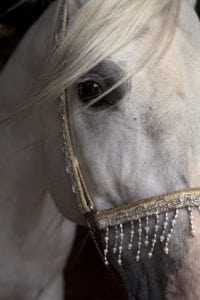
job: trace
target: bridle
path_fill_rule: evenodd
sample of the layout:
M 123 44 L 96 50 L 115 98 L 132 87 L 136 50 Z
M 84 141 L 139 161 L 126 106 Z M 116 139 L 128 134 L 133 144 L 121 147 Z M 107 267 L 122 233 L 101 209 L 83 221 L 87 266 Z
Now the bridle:
M 164 253 L 167 255 L 169 252 L 169 245 L 177 220 L 180 210 L 186 210 L 188 215 L 189 224 L 191 235 L 195 237 L 195 232 L 193 218 L 193 209 L 196 208 L 200 210 L 200 189 L 189 189 L 171 193 L 146 199 L 137 201 L 135 200 L 119 206 L 101 211 L 96 210 L 95 206 L 95 202 L 89 192 L 80 166 L 75 153 L 70 128 L 68 105 L 66 92 L 64 91 L 60 98 L 60 112 L 62 124 L 63 152 L 66 164 L 65 168 L 67 174 L 71 176 L 73 190 L 76 194 L 81 213 L 85 216 L 88 225 L 94 238 L 94 235 L 94 233 L 103 231 L 104 238 L 103 260 L 107 267 L 109 264 L 109 255 L 110 251 L 117 255 L 117 261 L 118 265 L 122 266 L 122 255 L 125 248 L 129 250 L 133 249 L 133 244 L 136 244 L 136 251 L 135 258 L 138 263 L 141 258 L 143 244 L 146 247 L 149 259 L 152 258 L 158 240 L 163 246 Z M 124 226 L 130 226 L 130 233 L 128 246 L 124 244 Z M 111 249 L 109 241 L 110 237 L 109 232 L 114 229 L 115 235 L 114 247 Z M 150 239 L 150 218 L 155 220 L 152 237 Z M 95 239 L 96 244 L 99 250 L 99 242 Z M 66 21 L 62 26 L 62 32 L 66 25 Z M 173 213 L 173 217 L 169 219 L 169 214 Z M 164 219 L 159 217 L 164 213 Z M 67 13 L 66 3 L 65 6 L 65 13 Z
M 72 188 L 74 193 L 76 193 L 81 213 L 85 216 L 88 226 L 93 232 L 97 230 L 105 232 L 104 243 L 105 241 L 104 256 L 104 261 L 106 265 L 108 265 L 109 243 L 109 230 L 114 227 L 115 231 L 115 240 L 117 241 L 113 249 L 114 254 L 118 252 L 118 265 L 122 264 L 121 256 L 122 257 L 124 230 L 124 224 L 130 223 L 130 241 L 128 245 L 129 250 L 132 250 L 134 239 L 136 235 L 135 229 L 135 225 L 137 222 L 137 245 L 138 247 L 136 257 L 136 261 L 140 260 L 143 233 L 145 233 L 145 239 L 144 244 L 146 247 L 150 245 L 148 253 L 149 260 L 152 256 L 157 242 L 159 229 L 162 229 L 162 233 L 160 237 L 160 242 L 164 244 L 164 251 L 167 255 L 169 251 L 169 243 L 175 227 L 179 211 L 182 209 L 186 209 L 188 214 L 190 228 L 192 236 L 195 236 L 195 233 L 193 221 L 193 208 L 198 208 L 200 211 L 200 189 L 189 189 L 137 201 L 134 200 L 123 205 L 102 211 L 97 211 L 95 207 L 95 203 L 89 192 L 78 161 L 75 155 L 71 136 L 69 119 L 66 93 L 63 93 L 60 100 L 60 110 L 62 122 L 63 148 L 63 152 L 65 157 L 66 167 L 66 172 L 70 175 L 72 182 Z M 155 218 L 154 232 L 152 241 L 149 240 L 149 235 L 150 231 L 149 222 L 149 218 Z M 170 220 L 168 215 L 169 211 L 174 213 L 174 217 Z M 159 220 L 160 214 L 165 214 L 165 218 L 164 221 Z

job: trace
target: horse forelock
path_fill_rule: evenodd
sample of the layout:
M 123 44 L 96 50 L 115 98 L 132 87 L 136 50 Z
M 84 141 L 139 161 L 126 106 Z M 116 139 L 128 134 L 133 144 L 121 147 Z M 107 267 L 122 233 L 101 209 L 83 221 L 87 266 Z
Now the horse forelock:
M 159 36 L 163 36 L 162 40 L 158 39 L 156 45 L 151 45 L 142 61 L 140 67 L 144 64 L 156 47 L 162 44 L 163 49 L 168 43 L 169 39 L 173 36 L 177 21 L 180 4 L 181 0 L 172 1 L 170 0 L 157 0 L 149 1 L 145 0 L 125 1 L 116 0 L 112 1 L 88 1 L 80 8 L 77 3 L 77 11 L 75 15 L 69 17 L 70 24 L 67 30 L 67 33 L 56 49 L 49 58 L 41 78 L 40 94 L 39 97 L 46 98 L 58 96 L 63 89 L 71 86 L 75 81 L 94 67 L 128 44 L 137 37 L 140 32 L 142 32 L 152 18 L 160 14 L 166 8 L 168 11 L 168 16 L 166 20 L 164 28 L 160 29 L 164 32 Z M 134 74 L 138 70 L 132 69 L 123 80 L 125 80 Z M 70 12 L 70 6 L 72 1 L 68 1 L 68 12 Z M 58 14 L 57 18 L 62 17 Z

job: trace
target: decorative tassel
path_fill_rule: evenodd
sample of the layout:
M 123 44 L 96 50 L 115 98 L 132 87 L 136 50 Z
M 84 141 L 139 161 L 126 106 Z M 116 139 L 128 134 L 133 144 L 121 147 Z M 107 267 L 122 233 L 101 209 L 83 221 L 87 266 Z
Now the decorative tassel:
M 133 246 L 134 231 L 134 222 L 131 222 L 131 226 L 130 237 L 130 241 L 128 247 L 129 250 L 131 250 Z
M 115 226 L 115 243 L 113 249 L 113 254 L 116 254 L 117 250 L 118 242 L 118 226 Z
M 118 259 L 118 263 L 121 267 L 122 263 L 122 257 L 123 243 L 124 234 L 123 229 L 123 224 L 120 224 L 120 241 L 119 250 Z
M 104 262 L 107 267 L 109 265 L 108 256 L 109 242 L 109 228 L 106 228 L 106 232 L 104 240 L 105 240 L 105 244 L 104 255 Z
M 149 217 L 146 217 L 146 222 L 145 231 L 146 235 L 145 240 L 145 246 L 147 247 L 149 244 L 149 230 L 150 232 L 149 223 Z
M 141 252 L 142 240 L 142 222 L 140 218 L 139 217 L 138 224 L 138 248 L 136 258 L 137 263 L 140 259 Z
M 156 222 L 154 230 L 154 235 L 152 241 L 151 248 L 148 254 L 148 258 L 151 259 L 153 255 L 153 253 L 157 239 L 157 235 L 159 228 L 159 216 L 157 211 L 156 213 Z
M 169 242 L 172 236 L 172 234 L 174 230 L 174 228 L 176 224 L 179 210 L 177 209 L 176 209 L 174 217 L 171 222 L 171 227 L 169 233 L 168 232 L 167 236 L 164 249 L 165 254 L 168 255 L 169 253 Z

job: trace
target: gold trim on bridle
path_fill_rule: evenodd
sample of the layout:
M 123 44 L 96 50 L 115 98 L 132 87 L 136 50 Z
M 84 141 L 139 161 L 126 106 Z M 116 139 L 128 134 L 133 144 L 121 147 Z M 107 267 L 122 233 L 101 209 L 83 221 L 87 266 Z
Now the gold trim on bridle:
M 200 189 L 193 189 L 191 190 L 185 190 L 171 193 L 142 200 L 132 201 L 117 207 L 98 212 L 94 214 L 95 224 L 96 227 L 101 230 L 111 226 L 115 226 L 126 223 L 126 222 L 135 221 L 146 217 L 150 217 L 157 214 L 155 213 L 162 214 L 174 210 L 189 207 L 200 207 Z

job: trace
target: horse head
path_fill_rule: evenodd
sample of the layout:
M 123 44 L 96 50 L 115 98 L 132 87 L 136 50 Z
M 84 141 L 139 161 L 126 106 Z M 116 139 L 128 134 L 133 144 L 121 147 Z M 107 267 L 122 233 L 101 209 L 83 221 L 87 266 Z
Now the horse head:
M 68 0 L 68 24 L 67 33 L 63 35 L 49 60 L 46 75 L 47 80 L 43 90 L 44 95 L 52 97 L 62 95 L 62 102 L 67 105 L 68 113 L 67 126 L 70 125 L 70 136 L 75 156 L 81 170 L 81 177 L 77 174 L 80 185 L 86 186 L 98 212 L 108 210 L 137 200 L 138 206 L 145 199 L 174 192 L 200 187 L 200 101 L 200 89 L 199 85 L 200 69 L 199 52 L 200 48 L 199 21 L 194 9 L 195 1 L 159 1 L 72 1 Z M 125 213 L 128 222 L 124 224 L 114 222 L 114 226 L 109 226 L 101 234 L 106 263 L 111 262 L 122 277 L 128 291 L 130 299 L 199 299 L 200 268 L 198 258 L 200 249 L 199 214 L 198 209 L 192 210 L 188 201 L 182 209 L 177 202 L 172 202 L 173 210 L 162 210 L 163 205 L 148 208 L 148 214 L 134 210 L 136 217 Z M 53 191 L 61 208 L 70 219 L 70 214 L 62 201 L 63 193 L 54 186 Z M 48 164 L 55 170 L 54 177 L 61 168 L 55 168 L 57 162 L 50 159 Z M 58 147 L 51 132 L 49 139 L 53 148 Z M 190 226 L 193 234 L 195 229 L 196 238 L 190 237 Z M 180 196 L 175 201 L 187 201 Z M 168 250 L 162 251 L 166 243 Z M 150 217 L 153 210 L 155 217 Z M 191 197 L 189 201 L 197 201 Z

